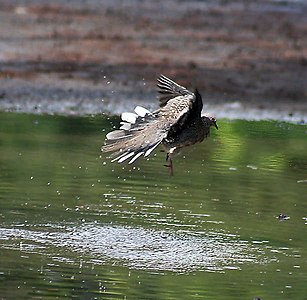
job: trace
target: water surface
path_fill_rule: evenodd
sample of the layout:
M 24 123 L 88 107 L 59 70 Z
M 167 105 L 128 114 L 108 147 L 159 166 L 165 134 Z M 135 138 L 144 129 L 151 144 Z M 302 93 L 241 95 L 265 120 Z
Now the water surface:
M 134 166 L 115 164 L 99 151 L 105 135 L 120 120 L 100 116 L 78 118 L 0 113 L 0 295 L 5 298 L 35 297 L 39 298 L 74 297 L 88 299 L 227 299 L 306 299 L 307 289 L 307 243 L 306 236 L 307 214 L 307 126 L 279 122 L 219 121 L 219 131 L 213 130 L 210 138 L 203 143 L 182 152 L 174 160 L 175 176 L 170 177 L 164 165 L 165 154 L 158 151 L 148 159 L 140 159 Z M 281 222 L 277 217 L 283 212 L 289 219 Z

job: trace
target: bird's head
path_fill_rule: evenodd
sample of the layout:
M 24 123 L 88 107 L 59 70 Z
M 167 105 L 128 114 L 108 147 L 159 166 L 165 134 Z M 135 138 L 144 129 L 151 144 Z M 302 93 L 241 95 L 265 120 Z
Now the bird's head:
M 218 128 L 218 124 L 217 126 L 216 119 L 213 117 L 209 117 L 210 121 L 210 126 L 214 126 L 217 130 Z
M 209 117 L 203 116 L 202 118 L 204 122 L 208 124 L 210 126 L 214 126 L 217 130 L 218 128 L 218 124 L 217 126 L 216 119 L 213 117 Z

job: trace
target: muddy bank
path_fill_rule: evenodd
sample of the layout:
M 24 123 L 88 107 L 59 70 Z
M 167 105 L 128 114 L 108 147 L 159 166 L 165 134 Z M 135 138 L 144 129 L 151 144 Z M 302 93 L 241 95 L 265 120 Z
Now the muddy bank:
M 154 1 L 59 1 L 31 0 L 24 2 L 4 0 L 0 4 L 0 110 L 46 113 L 77 114 L 119 113 L 140 104 L 152 109 L 157 108 L 155 88 L 156 78 L 161 72 L 190 87 L 198 86 L 207 105 L 205 109 L 218 117 L 260 119 L 267 118 L 307 123 L 307 6 L 303 2 L 251 1 Z

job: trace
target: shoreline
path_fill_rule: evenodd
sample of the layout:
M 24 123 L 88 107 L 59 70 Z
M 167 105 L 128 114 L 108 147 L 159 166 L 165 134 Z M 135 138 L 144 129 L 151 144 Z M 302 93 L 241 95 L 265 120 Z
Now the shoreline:
M 39 80 L 33 83 L 18 79 L 2 81 L 2 88 L 15 90 L 8 95 L 0 95 L 0 112 L 9 112 L 71 116 L 79 116 L 105 114 L 108 115 L 119 115 L 124 112 L 133 112 L 135 106 L 140 105 L 151 111 L 158 109 L 159 105 L 157 89 L 154 83 L 148 83 L 142 78 L 135 84 L 137 88 L 134 88 L 134 83 L 123 86 L 119 86 L 117 81 L 108 80 L 107 76 L 101 84 L 90 84 L 86 81 L 64 80 L 59 84 L 58 79 L 46 75 Z M 307 103 L 301 101 L 297 102 L 284 100 L 280 100 L 277 104 L 273 101 L 260 99 L 246 99 L 242 102 L 231 95 L 222 95 L 218 93 L 210 93 L 200 90 L 204 104 L 203 113 L 214 116 L 218 119 L 225 119 L 232 120 L 236 119 L 249 120 L 268 120 L 283 121 L 298 124 L 307 124 Z
M 137 104 L 152 110 L 158 108 L 156 89 L 156 79 L 161 73 L 188 88 L 197 87 L 203 97 L 205 111 L 219 118 L 236 119 L 270 119 L 298 123 L 307 123 L 307 6 L 303 1 L 284 1 L 258 0 L 249 2 L 241 0 L 227 1 L 201 1 L 195 0 L 187 2 L 169 0 L 156 3 L 146 0 L 136 2 L 115 0 L 74 1 L 68 5 L 66 1 L 56 0 L 51 4 L 45 0 L 30 0 L 21 4 L 17 1 L 3 0 L 0 4 L 0 99 L 0 111 L 9 111 L 71 115 L 79 115 L 104 113 L 117 115 L 125 111 L 132 111 Z
M 61 101 L 36 105 L 38 103 L 29 101 L 25 103 L 19 104 L 14 103 L 13 107 L 10 103 L 5 103 L 1 102 L 0 111 L 10 113 L 46 114 L 50 115 L 75 116 L 102 115 L 118 116 L 125 111 L 132 113 L 136 105 L 140 105 L 152 111 L 158 108 L 157 101 L 155 101 L 156 105 L 147 105 L 148 101 L 127 101 L 118 103 L 115 110 L 110 104 L 100 104 L 101 100 L 97 99 L 93 103 L 85 102 L 76 106 L 76 101 Z M 218 119 L 236 120 L 238 119 L 250 121 L 260 121 L 264 120 L 273 121 L 279 121 L 303 125 L 307 125 L 307 112 L 299 109 L 299 107 L 295 110 L 291 104 L 285 103 L 277 108 L 263 105 L 257 106 L 247 105 L 238 101 L 236 102 L 204 105 L 203 113 L 216 117 Z

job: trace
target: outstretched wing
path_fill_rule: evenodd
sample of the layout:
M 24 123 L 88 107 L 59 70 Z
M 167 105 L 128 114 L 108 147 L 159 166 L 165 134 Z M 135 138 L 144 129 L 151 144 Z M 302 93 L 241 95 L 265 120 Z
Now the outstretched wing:
M 160 101 L 160 107 L 162 107 L 166 105 L 169 100 L 174 98 L 178 96 L 191 96 L 194 94 L 193 93 L 184 87 L 178 84 L 167 77 L 161 74 L 158 78 L 157 80 L 158 82 L 157 86 L 159 89 L 158 91 L 161 95 L 159 99 Z
M 138 114 L 130 113 L 123 113 L 122 118 L 123 122 L 121 122 L 122 125 L 119 130 L 113 131 L 107 134 L 106 138 L 107 138 L 104 146 L 102 146 L 101 151 L 106 152 L 115 152 L 112 156 L 115 158 L 111 161 L 117 161 L 121 163 L 129 159 L 129 164 L 133 163 L 136 160 L 142 155 L 146 157 L 156 148 L 167 135 L 167 131 L 165 131 L 164 125 L 156 118 L 156 114 L 152 114 L 148 111 L 138 106 L 135 110 Z
M 195 120 L 201 117 L 201 113 L 203 105 L 202 98 L 197 89 L 196 88 L 194 93 L 190 91 L 184 87 L 179 85 L 163 75 L 158 78 L 158 87 L 161 89 L 158 91 L 164 95 L 160 99 L 160 107 L 161 105 L 160 114 L 161 114 L 168 118 L 171 124 L 168 134 L 168 139 L 173 138 L 177 135 L 186 127 Z

